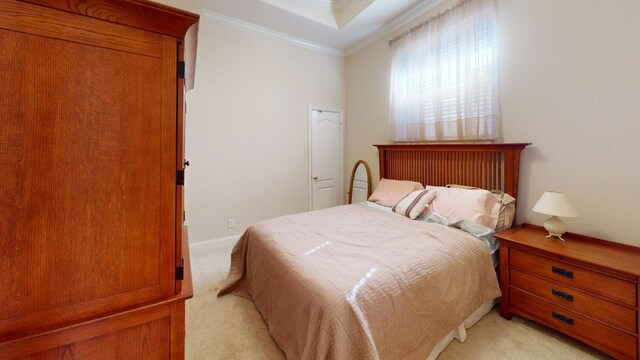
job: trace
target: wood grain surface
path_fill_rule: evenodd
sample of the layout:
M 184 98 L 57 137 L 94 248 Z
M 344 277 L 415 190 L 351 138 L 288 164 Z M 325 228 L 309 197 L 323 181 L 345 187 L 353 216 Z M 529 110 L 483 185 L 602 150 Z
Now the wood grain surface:
M 122 0 L 118 1 L 108 0 L 21 0 L 23 1 L 81 15 L 124 25 L 178 38 L 183 38 L 189 27 L 198 21 L 198 15 L 150 1 L 142 0 Z
M 13 79 L 16 86 L 3 86 L 0 91 L 4 111 L 0 113 L 0 121 L 3 125 L 0 159 L 2 166 L 2 200 L 0 210 L 3 225 L 0 230 L 2 256 L 0 284 L 6 291 L 0 292 L 0 336 L 6 335 L 12 318 L 131 292 L 131 301 L 138 302 L 172 294 L 174 290 L 172 277 L 175 246 L 174 210 L 170 210 L 163 220 L 160 210 L 162 204 L 161 191 L 166 193 L 167 207 L 175 207 L 175 182 L 162 188 L 162 182 L 174 182 L 175 134 L 175 110 L 166 118 L 164 130 L 161 122 L 163 98 L 175 109 L 175 99 L 162 94 L 163 67 L 159 59 L 53 39 L 0 30 L 3 51 L 0 57 L 0 77 Z M 165 168 L 158 160 L 167 152 L 172 161 Z M 172 88 L 175 95 L 175 64 L 164 71 L 172 71 Z M 159 258 L 163 252 L 170 261 Z M 136 292 L 146 295 L 142 300 Z
M 565 259 L 580 259 L 595 265 L 599 265 L 607 269 L 613 270 L 627 274 L 634 278 L 640 275 L 640 248 L 569 233 L 563 235 L 566 241 L 559 241 L 555 237 L 547 238 L 545 229 L 524 223 L 521 227 L 517 226 L 499 233 L 500 238 L 516 244 L 521 244 L 554 254 L 559 254 Z
M 433 186 L 444 186 L 450 184 L 455 184 L 481 188 L 489 190 L 501 190 L 517 198 L 518 192 L 518 178 L 521 152 L 529 143 L 514 143 L 512 144 L 402 144 L 374 145 L 379 149 L 380 177 L 401 180 L 410 180 Z
M 547 233 L 542 227 L 524 224 L 496 234 L 500 241 L 501 262 L 500 267 L 502 296 L 501 303 L 501 315 L 508 320 L 514 314 L 536 321 L 573 337 L 619 359 L 638 359 L 638 277 L 640 273 L 640 248 L 614 243 L 582 235 L 567 233 L 563 236 L 566 241 L 546 237 Z
M 591 314 L 595 318 L 629 333 L 636 334 L 636 316 L 635 308 L 625 306 L 614 303 L 603 297 L 598 297 L 573 287 L 562 284 L 524 272 L 512 269 L 510 274 L 511 278 L 511 284 L 516 287 L 538 296 L 558 306 L 574 311 Z M 570 295 L 570 300 L 554 294 L 554 289 L 556 294 L 559 290 L 565 297 Z
M 556 259 L 545 258 L 516 248 L 511 248 L 510 253 L 509 265 L 514 268 L 525 270 L 531 273 L 539 275 L 554 281 L 589 291 L 589 292 L 601 295 L 613 300 L 632 306 L 636 305 L 636 287 L 635 282 L 631 282 L 620 279 L 573 264 Z M 571 277 L 567 277 L 554 271 L 553 269 L 564 272 L 568 271 L 571 272 Z
M 9 30 L 85 44 L 150 56 L 161 57 L 161 35 L 150 32 L 86 17 L 64 12 L 14 0 L 0 0 L 0 29 Z
M 185 259 L 185 280 L 176 281 L 175 269 L 189 253 L 183 242 L 182 195 L 176 183 L 176 160 L 183 155 L 182 129 L 178 132 L 178 113 L 184 111 L 177 75 L 178 47 L 188 27 L 197 22 L 198 16 L 142 0 L 0 0 L 0 80 L 0 169 L 0 359 L 184 359 L 184 301 L 192 295 L 189 258 Z
M 577 313 L 563 309 L 540 300 L 527 294 L 517 289 L 512 289 L 511 293 L 512 301 L 515 312 L 522 314 L 539 322 L 580 340 L 619 359 L 636 359 L 636 344 L 637 338 L 601 324 Z M 572 320 L 574 324 L 568 324 L 555 318 L 554 313 Z
M 26 360 L 61 359 L 128 359 L 132 360 L 145 359 L 168 359 L 170 355 L 170 333 L 171 317 L 166 317 L 92 338 L 23 357 Z

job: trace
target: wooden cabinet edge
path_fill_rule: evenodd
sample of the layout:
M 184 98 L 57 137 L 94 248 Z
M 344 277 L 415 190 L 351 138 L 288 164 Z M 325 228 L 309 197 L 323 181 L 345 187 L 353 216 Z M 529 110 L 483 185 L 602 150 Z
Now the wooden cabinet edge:
M 640 276 L 640 266 L 637 265 L 638 261 L 632 262 L 633 266 L 629 265 L 629 256 L 633 256 L 636 259 L 640 259 L 640 247 L 633 246 L 573 233 L 567 232 L 563 236 L 567 242 L 558 242 L 554 239 L 547 239 L 547 232 L 540 226 L 525 223 L 520 226 L 516 226 L 498 233 L 495 235 L 501 240 L 510 241 L 513 247 L 519 247 L 523 246 L 534 251 L 542 252 L 555 257 L 559 257 L 564 261 L 576 261 L 612 274 L 624 277 L 631 282 L 637 282 L 637 277 Z M 609 253 L 606 260 L 599 256 L 590 256 L 585 254 L 584 248 L 576 253 L 575 248 L 571 250 L 573 243 L 581 243 L 591 248 L 591 252 L 595 254 L 601 249 L 607 249 Z M 618 261 L 611 259 L 620 254 L 626 257 L 626 263 L 623 267 Z M 520 235 L 519 232 L 529 233 L 531 232 L 536 234 L 536 239 L 529 238 L 523 239 L 522 236 L 527 237 L 527 235 Z M 547 245 L 553 244 L 552 249 Z M 613 250 L 617 254 L 611 254 Z
M 521 229 L 540 230 L 537 226 L 526 224 L 521 227 L 515 227 L 496 234 L 500 241 L 500 284 L 502 292 L 500 307 L 500 313 L 503 318 L 511 320 L 513 314 L 526 318 L 552 328 L 600 350 L 621 359 L 640 359 L 640 313 L 637 309 L 640 305 L 637 299 L 640 294 L 640 276 L 618 269 L 612 269 L 600 264 L 594 264 L 588 259 L 576 259 L 525 244 L 519 241 L 511 241 L 511 237 Z M 511 248 L 522 250 L 543 257 L 563 261 L 582 268 L 633 283 L 637 286 L 636 293 L 636 334 L 630 336 L 635 336 L 637 349 L 635 356 L 630 357 L 610 348 L 606 345 L 557 329 L 553 325 L 510 304 L 510 270 L 509 257 Z M 602 244 L 606 241 L 579 235 L 571 234 L 579 241 L 597 244 Z M 611 243 L 614 249 L 637 251 L 639 249 L 626 245 Z
M 186 225 L 184 225 L 182 231 L 183 231 L 182 242 L 182 253 L 184 261 L 184 280 L 182 280 L 181 290 L 179 296 L 185 299 L 189 299 L 193 297 L 193 288 L 191 267 L 190 254 L 189 242 L 188 237 L 188 229 Z
M 57 329 L 31 336 L 22 338 L 4 343 L 0 343 L 0 358 L 7 359 L 22 357 L 55 348 L 68 345 L 103 335 L 165 317 L 171 317 L 172 333 L 180 328 L 180 321 L 184 327 L 184 303 L 187 298 L 181 294 L 160 302 L 150 304 L 97 319 Z M 185 341 L 172 334 L 171 338 L 177 343 Z M 179 314 L 181 310 L 183 314 Z
M 165 317 L 171 317 L 171 353 L 172 359 L 184 359 L 185 313 L 185 301 L 193 297 L 192 275 L 191 271 L 189 251 L 187 227 L 184 225 L 182 246 L 184 257 L 184 277 L 181 292 L 173 296 L 160 301 L 149 303 L 126 310 L 87 321 L 38 333 L 33 335 L 0 343 L 0 359 L 8 359 L 26 356 L 59 347 L 94 338 L 103 335 Z
M 183 360 L 185 357 L 185 348 L 186 326 L 185 301 L 178 301 L 171 304 L 172 317 L 171 318 L 171 360 Z
M 500 265 L 499 263 L 500 271 L 500 287 L 502 293 L 500 303 L 500 316 L 507 320 L 512 320 L 512 315 L 510 311 L 509 296 L 509 245 L 508 241 L 501 240 L 500 249 Z
M 88 302 L 88 297 L 74 296 L 79 302 L 57 307 L 42 307 L 30 312 L 22 312 L 0 321 L 0 360 L 35 355 L 50 359 L 59 350 L 78 352 L 77 357 L 108 358 L 114 354 L 114 348 L 109 349 L 108 342 L 134 357 L 144 346 L 163 345 L 145 356 L 178 359 L 184 359 L 185 301 L 193 296 L 193 289 L 186 227 L 172 219 L 170 231 L 160 233 L 159 284 L 154 283 L 155 276 L 149 275 L 149 279 L 133 286 L 135 293 L 126 286 L 104 294 L 99 292 Z M 35 36 L 49 40 L 58 39 L 120 52 L 161 58 L 163 99 L 175 99 L 175 90 L 182 91 L 181 80 L 176 83 L 176 41 L 180 42 L 189 28 L 198 21 L 198 15 L 143 0 L 113 1 L 93 0 L 23 0 L 19 1 L 1 1 L 0 21 L 4 30 Z M 175 127 L 176 109 L 183 111 L 172 102 L 162 100 L 163 127 L 172 131 Z M 163 150 L 163 158 L 171 159 L 169 170 L 161 173 L 165 178 L 160 186 L 175 187 L 175 174 L 173 168 L 176 153 Z M 123 330 L 137 332 L 139 327 L 143 333 L 139 339 L 135 337 L 125 342 L 118 339 Z M 168 214 L 176 209 L 166 192 L 160 192 L 166 199 L 162 214 Z M 133 264 L 154 265 L 153 261 L 146 262 L 145 257 L 153 258 L 154 254 L 143 254 Z M 167 141 L 176 137 L 169 131 L 160 139 L 169 145 L 168 150 L 176 147 Z M 183 280 L 176 280 L 175 266 L 183 266 Z M 121 276 L 126 280 L 145 271 L 130 271 Z M 51 290 L 40 299 L 51 300 L 50 304 L 55 304 Z M 88 341 L 91 345 L 91 353 L 82 352 Z M 159 226 L 168 228 L 169 221 L 161 220 Z M 174 256 L 176 250 L 184 250 L 183 256 Z M 185 234 L 184 239 L 173 239 L 174 235 Z M 91 288 L 98 284 L 89 282 L 85 288 Z M 182 220 L 181 212 L 175 217 Z M 27 303 L 29 296 L 20 301 Z M 117 279 L 119 273 L 111 277 Z
M 55 9 L 73 14 L 77 14 L 87 17 L 153 32 L 178 38 L 183 38 L 189 28 L 199 20 L 200 15 L 151 1 L 139 0 L 119 1 L 108 3 L 98 0 L 68 0 L 64 1 L 52 0 L 19 0 L 24 2 Z

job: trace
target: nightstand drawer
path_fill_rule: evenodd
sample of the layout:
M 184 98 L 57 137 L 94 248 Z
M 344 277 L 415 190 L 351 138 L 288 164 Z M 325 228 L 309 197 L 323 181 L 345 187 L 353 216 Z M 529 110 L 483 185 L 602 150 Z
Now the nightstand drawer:
M 601 295 L 611 299 L 619 301 L 632 306 L 636 306 L 636 284 L 571 265 L 562 261 L 550 259 L 511 248 L 509 263 L 510 261 L 510 265 L 577 288 Z
M 579 338 L 595 347 L 613 354 L 618 352 L 617 358 L 629 358 L 636 359 L 637 355 L 637 341 L 636 337 L 611 328 L 586 318 L 575 313 L 550 304 L 526 294 L 512 287 L 510 295 L 510 301 L 512 306 L 533 317 L 538 321 L 567 334 Z
M 510 275 L 511 285 L 543 298 L 554 304 L 567 308 L 618 327 L 631 333 L 635 333 L 636 329 L 636 311 L 632 309 L 606 301 L 571 288 L 567 286 L 562 285 L 513 269 Z

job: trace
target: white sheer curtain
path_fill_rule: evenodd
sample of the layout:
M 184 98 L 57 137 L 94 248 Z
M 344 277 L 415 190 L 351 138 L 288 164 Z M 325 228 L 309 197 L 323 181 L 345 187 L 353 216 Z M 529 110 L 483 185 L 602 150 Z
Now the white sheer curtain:
M 391 137 L 393 141 L 465 140 L 494 139 L 498 137 L 499 108 L 497 87 L 496 26 L 494 0 L 466 0 L 409 32 L 391 44 L 394 51 L 391 71 L 390 94 L 390 119 Z

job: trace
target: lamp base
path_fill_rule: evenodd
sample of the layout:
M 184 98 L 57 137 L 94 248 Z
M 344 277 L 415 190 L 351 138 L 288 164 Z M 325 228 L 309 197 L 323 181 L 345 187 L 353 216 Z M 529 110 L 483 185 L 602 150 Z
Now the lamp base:
M 556 216 L 552 216 L 544 222 L 544 227 L 549 233 L 548 237 L 556 237 L 563 241 L 565 241 L 561 236 L 567 231 L 567 225 L 561 220 Z

